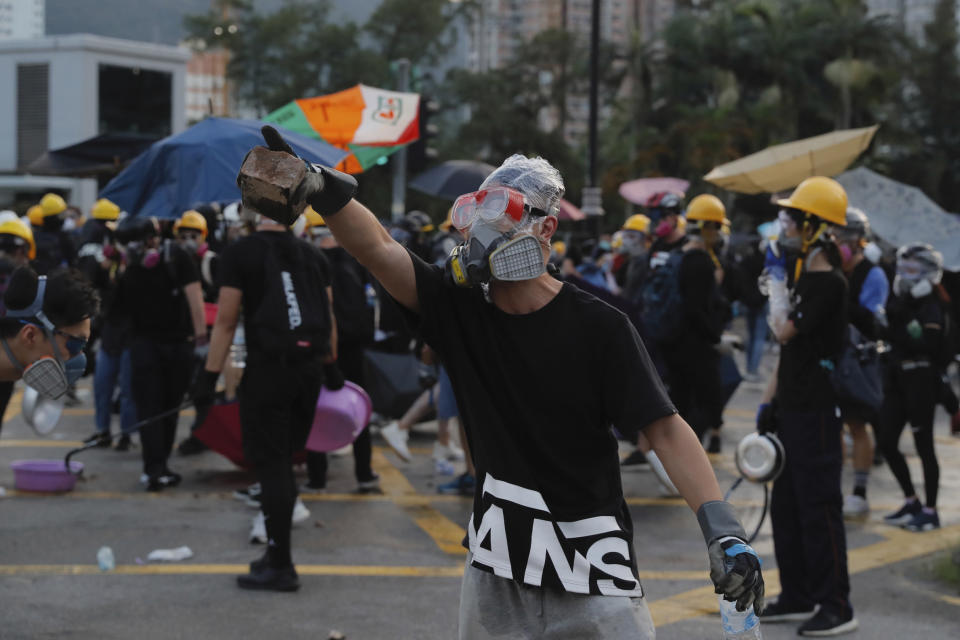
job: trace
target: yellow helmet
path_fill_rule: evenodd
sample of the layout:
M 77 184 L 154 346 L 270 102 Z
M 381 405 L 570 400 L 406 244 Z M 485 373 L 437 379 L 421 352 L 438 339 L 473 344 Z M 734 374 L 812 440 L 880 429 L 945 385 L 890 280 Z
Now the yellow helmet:
M 636 214 L 631 216 L 626 220 L 621 229 L 626 230 L 631 230 L 645 233 L 649 233 L 650 219 L 648 216 L 641 214 Z
M 687 220 L 685 216 L 679 215 L 681 216 L 677 216 L 676 229 L 681 232 L 685 232 L 687 225 Z
M 59 214 L 66 210 L 67 205 L 64 199 L 60 196 L 54 193 L 47 193 L 42 198 L 39 204 L 42 211 L 43 217 L 46 217 Z
M 201 232 L 204 239 L 206 239 L 208 229 L 206 220 L 204 216 L 195 210 L 187 210 L 174 225 L 174 233 L 178 232 L 182 228 L 196 230 Z
M 41 206 L 38 204 L 30 207 L 27 211 L 27 216 L 32 226 L 39 227 L 43 225 L 43 219 L 44 215 Z
M 696 197 L 689 203 L 685 217 L 689 220 L 709 222 L 716 222 L 722 225 L 731 223 L 726 216 L 725 208 L 721 200 L 715 196 L 710 194 L 701 194 Z
M 20 238 L 26 242 L 28 246 L 28 258 L 32 260 L 36 258 L 36 246 L 32 230 L 29 225 L 18 219 L 11 219 L 0 223 L 0 235 L 11 235 Z
M 306 219 L 308 227 L 321 226 L 327 226 L 322 216 L 315 211 L 309 204 L 304 211 L 304 215 Z
M 119 217 L 120 209 L 116 204 L 105 198 L 100 198 L 94 205 L 91 212 L 93 218 L 99 220 L 116 221 Z
M 445 232 L 449 232 L 452 227 L 452 206 L 448 211 L 445 218 L 444 222 L 440 223 L 439 228 Z
M 806 179 L 798 185 L 788 199 L 777 200 L 777 205 L 797 209 L 816 216 L 834 225 L 845 226 L 848 201 L 844 188 L 836 181 L 827 177 L 817 176 Z

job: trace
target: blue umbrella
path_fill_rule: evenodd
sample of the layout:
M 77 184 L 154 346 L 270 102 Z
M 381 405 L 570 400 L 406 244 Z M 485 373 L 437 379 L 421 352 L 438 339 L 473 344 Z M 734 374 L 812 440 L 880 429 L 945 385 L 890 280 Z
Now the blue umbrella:
M 236 176 L 247 152 L 255 145 L 265 145 L 260 130 L 263 125 L 261 121 L 218 118 L 208 118 L 181 133 L 162 139 L 151 146 L 105 186 L 99 196 L 109 199 L 133 215 L 146 215 L 164 218 L 178 217 L 186 210 L 204 202 L 240 200 L 240 191 L 236 184 Z M 348 153 L 317 139 L 308 137 L 277 127 L 294 150 L 304 159 L 329 166 L 335 166 Z

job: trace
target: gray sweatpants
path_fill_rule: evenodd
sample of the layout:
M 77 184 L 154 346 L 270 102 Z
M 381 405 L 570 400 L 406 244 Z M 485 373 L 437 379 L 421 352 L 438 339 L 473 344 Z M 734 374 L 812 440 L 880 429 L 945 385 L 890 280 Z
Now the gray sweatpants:
M 520 584 L 512 580 L 499 577 L 471 566 L 471 557 L 469 552 L 462 582 L 459 612 L 459 640 L 518 639 L 580 640 L 596 638 L 618 638 L 642 640 L 652 640 L 656 637 L 652 620 L 644 598 L 637 598 L 573 594 Z

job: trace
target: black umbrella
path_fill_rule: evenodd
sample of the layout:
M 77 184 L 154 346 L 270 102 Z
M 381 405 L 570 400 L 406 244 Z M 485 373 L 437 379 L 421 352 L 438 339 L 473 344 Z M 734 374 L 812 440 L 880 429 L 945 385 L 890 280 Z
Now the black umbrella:
M 496 168 L 484 162 L 467 160 L 451 160 L 443 163 L 418 175 L 410 181 L 409 186 L 414 189 L 424 193 L 451 201 L 464 194 L 476 191 L 487 176 Z

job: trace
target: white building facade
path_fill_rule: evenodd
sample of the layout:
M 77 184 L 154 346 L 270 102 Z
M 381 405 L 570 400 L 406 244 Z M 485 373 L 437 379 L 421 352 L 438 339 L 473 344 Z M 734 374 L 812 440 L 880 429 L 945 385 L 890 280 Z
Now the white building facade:
M 91 179 L 48 178 L 24 175 L 22 170 L 46 151 L 77 143 L 100 134 L 111 133 L 143 134 L 162 137 L 185 129 L 185 89 L 186 67 L 191 54 L 185 49 L 82 34 L 23 40 L 0 41 L 0 85 L 9 89 L 0 94 L 0 175 L 0 197 L 0 207 L 6 207 L 24 197 L 23 193 L 56 188 L 67 193 L 68 200 L 87 211 L 96 198 L 97 183 Z
M 45 0 L 0 0 L 0 40 L 15 39 L 30 39 L 43 37 L 45 32 Z

